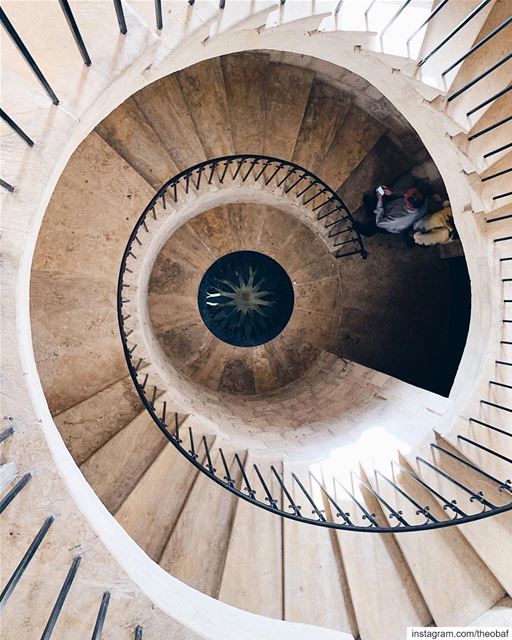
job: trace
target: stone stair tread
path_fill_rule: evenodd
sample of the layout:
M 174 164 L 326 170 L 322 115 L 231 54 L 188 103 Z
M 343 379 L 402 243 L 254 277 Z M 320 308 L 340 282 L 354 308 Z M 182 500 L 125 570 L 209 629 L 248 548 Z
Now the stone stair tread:
M 395 539 L 389 536 L 336 531 L 336 535 L 342 556 L 361 640 L 385 640 L 402 637 L 404 629 L 410 626 L 426 626 L 430 624 L 432 617 L 410 570 Z M 370 512 L 378 512 L 378 506 L 370 494 L 366 493 L 361 496 Z M 352 512 L 343 501 L 343 494 L 337 491 L 335 497 L 342 508 Z M 371 594 L 371 612 L 367 611 L 369 594 Z M 399 609 L 395 605 L 396 601 L 401 603 Z M 382 588 L 384 581 L 386 588 Z
M 264 154 L 286 160 L 292 158 L 296 140 L 303 119 L 310 93 L 314 75 L 311 71 L 298 69 L 288 65 L 277 65 L 272 62 L 269 66 L 265 97 L 265 125 Z
M 95 131 L 152 186 L 157 190 L 168 180 L 180 171 L 161 143 L 157 135 L 145 119 L 133 99 L 129 98 L 116 109 L 96 127 Z
M 334 533 L 326 529 L 285 519 L 283 536 L 284 590 L 284 600 L 285 620 L 313 624 L 343 631 L 357 637 L 357 629 L 348 586 L 343 570 L 340 566 L 341 558 L 337 556 L 338 549 Z M 314 495 L 313 489 L 306 473 L 297 464 L 287 463 L 284 469 L 286 486 L 293 487 L 292 495 L 296 503 L 302 505 L 302 515 L 312 517 L 305 497 L 289 475 L 292 471 L 297 474 L 306 488 Z M 321 495 L 316 504 L 322 509 Z
M 79 466 L 116 434 L 139 415 L 142 409 L 142 405 L 129 376 L 125 376 L 53 417 L 68 449 Z
M 229 118 L 226 117 L 229 110 L 227 102 L 220 58 L 212 58 L 200 64 L 186 68 L 178 73 L 178 81 L 193 122 L 207 158 L 211 158 L 234 154 L 234 149 Z
M 488 610 L 503 594 L 503 590 L 493 575 L 457 528 L 450 527 L 429 532 L 423 531 L 395 535 L 396 540 L 434 619 L 437 626 L 465 626 L 482 613 Z M 421 505 L 431 505 L 431 513 L 439 520 L 445 520 L 448 516 L 435 502 L 427 490 L 403 472 L 399 479 L 399 486 Z M 372 477 L 370 482 L 374 489 L 395 509 L 402 510 L 406 521 L 412 523 L 416 522 L 414 507 L 390 485 L 381 479 L 378 483 Z M 396 523 L 396 519 L 391 519 L 386 511 L 386 515 L 390 524 Z M 460 595 L 464 591 L 464 598 L 461 602 Z
M 217 597 L 238 498 L 228 493 L 224 489 L 202 474 L 198 474 L 197 478 L 192 487 L 160 560 L 160 565 L 174 577 L 212 597 Z M 213 449 L 212 462 L 217 474 L 221 477 L 224 475 L 222 461 L 217 448 L 223 448 L 230 471 L 238 486 L 241 473 L 232 461 L 232 454 L 228 454 L 220 441 L 216 440 Z M 207 563 L 204 558 L 210 558 Z
M 221 61 L 224 77 L 226 95 L 229 107 L 227 112 L 230 119 L 234 150 L 238 153 L 263 153 L 263 149 L 265 134 L 265 89 L 269 65 L 268 57 L 248 52 L 243 52 L 221 57 Z
M 375 144 L 384 132 L 384 127 L 377 121 L 362 110 L 352 106 L 348 111 L 345 117 L 338 127 L 334 138 L 327 152 L 318 167 L 317 174 L 321 178 L 335 190 L 344 183 L 352 172 Z
M 166 445 L 167 440 L 157 427 L 148 413 L 144 410 L 88 458 L 84 463 L 80 465 L 80 469 L 99 497 L 111 513 L 115 514 L 143 475 Z
M 226 557 L 218 598 L 224 602 L 257 614 L 262 614 L 272 618 L 282 619 L 283 614 L 282 533 L 282 519 L 270 513 L 257 509 L 243 500 L 238 500 Z M 244 463 L 249 482 L 255 484 L 256 475 L 253 469 L 253 462 L 260 462 L 249 455 Z M 274 482 L 271 483 L 271 491 L 278 493 Z M 258 589 L 254 588 L 256 574 L 258 578 Z
M 337 128 L 349 107 L 349 101 L 347 97 L 343 98 L 335 88 L 330 85 L 315 78 L 304 114 L 300 129 L 298 133 L 292 160 L 303 167 L 315 172 L 320 162 L 333 141 Z
M 170 75 L 155 82 L 133 96 L 135 102 L 169 154 L 175 164 L 181 171 L 206 159 L 206 155 L 192 119 L 176 76 Z
M 116 512 L 116 519 L 153 560 L 159 561 L 172 530 L 178 518 L 187 496 L 199 471 L 189 463 L 171 443 L 167 443 Z

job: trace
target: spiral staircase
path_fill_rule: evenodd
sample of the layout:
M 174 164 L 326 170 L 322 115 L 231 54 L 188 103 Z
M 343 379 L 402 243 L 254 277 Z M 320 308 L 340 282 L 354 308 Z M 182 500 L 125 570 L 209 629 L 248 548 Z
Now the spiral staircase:
M 402 639 L 408 626 L 512 625 L 512 573 L 510 495 L 510 372 L 511 192 L 510 3 L 504 0 L 420 2 L 233 2 L 134 2 L 4 3 L 3 23 L 20 37 L 43 72 L 35 80 L 20 46 L 4 41 L 2 224 L 4 238 L 2 496 L 2 636 L 21 638 L 312 638 Z M 449 195 L 471 278 L 471 320 L 464 353 L 443 397 L 348 342 L 342 328 L 354 314 L 366 325 L 372 313 L 357 307 L 357 282 L 379 283 L 377 298 L 383 326 L 394 314 L 386 308 L 394 266 L 381 260 L 386 251 L 397 251 L 399 238 L 361 242 L 351 227 L 363 191 L 380 180 L 398 187 L 413 176 L 428 177 Z M 244 249 L 264 251 L 284 266 L 294 284 L 296 307 L 290 323 L 276 340 L 248 352 L 215 341 L 196 316 L 195 293 L 203 271 L 221 254 Z M 435 250 L 417 255 L 419 272 L 440 259 Z M 386 352 L 385 339 L 374 350 Z

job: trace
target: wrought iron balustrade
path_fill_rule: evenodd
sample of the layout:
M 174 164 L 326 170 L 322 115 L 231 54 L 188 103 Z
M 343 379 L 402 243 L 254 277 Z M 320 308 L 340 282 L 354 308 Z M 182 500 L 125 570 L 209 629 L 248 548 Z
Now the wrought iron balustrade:
M 157 426 L 177 450 L 196 468 L 230 492 L 260 508 L 286 518 L 310 524 L 334 529 L 382 533 L 425 530 L 461 524 L 488 517 L 512 509 L 512 484 L 510 479 L 501 479 L 474 464 L 461 453 L 455 454 L 435 442 L 431 444 L 432 460 L 417 456 L 418 469 L 425 468 L 451 485 L 467 497 L 467 504 L 459 503 L 453 495 L 447 496 L 437 490 L 435 480 L 428 482 L 420 471 L 395 465 L 390 477 L 377 470 L 373 479 L 360 478 L 353 473 L 350 488 L 336 479 L 332 490 L 323 481 L 312 474 L 301 480 L 295 473 L 287 474 L 271 465 L 267 468 L 254 464 L 247 469 L 238 453 L 228 455 L 221 447 L 215 447 L 204 434 L 195 435 L 193 429 L 182 423 L 178 414 L 169 411 L 163 386 L 142 346 L 142 340 L 134 341 L 137 330 L 137 322 L 131 299 L 136 296 L 137 278 L 146 244 L 156 226 L 161 225 L 161 216 L 169 216 L 195 192 L 201 193 L 224 186 L 230 181 L 236 184 L 267 188 L 284 197 L 292 198 L 299 206 L 307 208 L 323 226 L 335 230 L 331 238 L 350 236 L 339 243 L 345 248 L 336 251 L 337 257 L 360 254 L 364 259 L 366 254 L 360 238 L 352 227 L 352 216 L 338 195 L 324 182 L 302 167 L 280 159 L 257 155 L 240 155 L 213 159 L 194 166 L 168 181 L 153 197 L 135 224 L 124 252 L 119 273 L 117 302 L 119 327 L 125 356 L 131 378 L 141 401 Z M 457 461 L 461 469 L 469 469 L 481 479 L 484 486 L 494 485 L 499 495 L 508 496 L 506 505 L 484 496 L 483 489 L 466 485 L 446 470 L 443 463 L 448 458 Z M 431 494 L 432 504 L 421 505 L 401 484 L 395 473 L 399 467 L 399 471 Z M 397 495 L 416 508 L 412 518 L 405 516 L 400 507 L 381 494 L 379 480 L 393 487 Z M 363 498 L 357 495 L 360 491 L 369 493 L 377 501 L 385 516 L 370 512 Z M 435 517 L 435 504 L 446 512 L 446 518 Z M 474 513 L 475 503 L 482 509 Z M 511 438 L 512 433 L 501 430 Z M 495 450 L 495 456 L 504 457 Z

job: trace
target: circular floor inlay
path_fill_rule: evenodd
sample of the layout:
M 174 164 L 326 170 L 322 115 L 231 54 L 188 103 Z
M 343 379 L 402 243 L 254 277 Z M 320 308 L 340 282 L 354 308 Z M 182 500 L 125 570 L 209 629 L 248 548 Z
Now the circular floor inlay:
M 255 251 L 238 251 L 224 255 L 218 259 L 208 268 L 201 281 L 198 293 L 198 305 L 201 316 L 208 329 L 219 339 L 231 345 L 243 347 L 254 347 L 268 342 L 276 337 L 286 326 L 292 314 L 294 303 L 294 294 L 292 284 L 288 275 L 278 262 L 266 255 Z

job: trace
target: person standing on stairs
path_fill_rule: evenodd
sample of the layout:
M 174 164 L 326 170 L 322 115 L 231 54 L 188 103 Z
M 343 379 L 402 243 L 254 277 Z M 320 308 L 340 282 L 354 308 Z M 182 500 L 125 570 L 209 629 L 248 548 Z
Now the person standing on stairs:
M 429 210 L 429 202 L 426 191 L 418 186 L 411 187 L 404 193 L 394 193 L 386 186 L 382 185 L 376 188 L 372 194 L 368 193 L 363 196 L 363 203 L 369 218 L 369 222 L 365 223 L 354 221 L 354 228 L 363 236 L 370 237 L 378 233 L 400 234 L 406 231 L 417 221 L 426 215 Z

